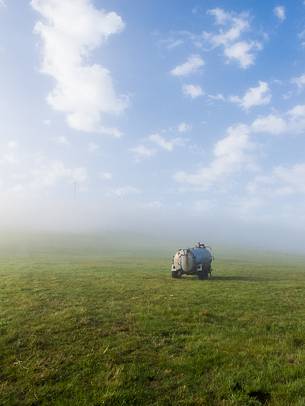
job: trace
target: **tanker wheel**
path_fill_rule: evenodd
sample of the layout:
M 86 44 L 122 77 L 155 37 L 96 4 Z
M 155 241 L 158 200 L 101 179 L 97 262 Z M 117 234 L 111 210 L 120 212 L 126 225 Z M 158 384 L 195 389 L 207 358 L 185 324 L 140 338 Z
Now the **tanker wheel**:
M 201 280 L 207 280 L 208 278 L 208 272 L 204 270 L 205 271 L 202 271 L 198 272 L 198 278 Z
M 181 276 L 182 276 L 180 271 L 172 271 L 172 278 L 181 278 Z

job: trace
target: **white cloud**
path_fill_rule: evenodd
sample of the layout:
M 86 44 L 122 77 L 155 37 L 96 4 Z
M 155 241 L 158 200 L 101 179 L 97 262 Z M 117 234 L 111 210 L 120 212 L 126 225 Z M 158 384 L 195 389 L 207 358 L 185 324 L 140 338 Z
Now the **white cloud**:
M 13 141 L 9 141 L 7 144 L 7 146 L 10 150 L 15 149 L 19 147 L 19 145 L 17 141 L 11 140 Z
M 174 76 L 187 76 L 196 72 L 204 65 L 204 62 L 202 58 L 198 55 L 191 55 L 186 62 L 182 64 L 177 66 L 173 69 L 172 69 L 170 73 Z
M 79 184 L 85 183 L 87 180 L 87 172 L 86 168 L 82 167 L 70 168 L 65 165 L 62 161 L 52 161 L 47 163 L 39 165 L 33 168 L 28 171 L 27 176 L 23 184 L 25 188 L 32 190 L 39 190 L 54 187 L 62 182 L 70 184 L 78 183 Z
M 163 39 L 159 41 L 159 43 L 162 47 L 163 46 L 169 50 L 175 49 L 176 48 L 184 44 L 184 40 L 183 40 L 179 38 L 173 38 L 171 37 L 167 39 Z
M 266 105 L 270 103 L 272 96 L 267 82 L 259 81 L 258 87 L 254 87 L 247 90 L 243 97 L 233 96 L 229 97 L 231 102 L 239 104 L 244 110 L 248 110 L 255 106 Z
M 241 170 L 251 166 L 253 159 L 250 152 L 253 150 L 253 145 L 250 139 L 250 129 L 245 125 L 239 124 L 229 128 L 225 137 L 216 143 L 214 149 L 214 157 L 210 165 L 203 167 L 194 173 L 178 172 L 175 176 L 176 181 L 182 183 L 198 187 L 203 190 L 207 190 L 213 185 L 225 182 L 229 176 Z
M 187 139 L 180 137 L 165 137 L 159 133 L 155 133 L 150 135 L 146 138 L 146 142 L 153 144 L 155 148 L 142 144 L 140 144 L 128 150 L 136 157 L 136 161 L 141 161 L 145 159 L 149 158 L 153 156 L 157 153 L 157 147 L 161 149 L 165 150 L 169 152 L 173 151 L 175 147 L 186 145 Z M 182 133 L 190 131 L 191 127 L 188 123 L 182 122 L 176 127 L 172 127 L 166 130 L 162 130 L 161 133 L 164 133 L 176 131 Z
M 296 106 L 287 112 L 288 120 L 287 118 L 289 128 L 292 133 L 297 134 L 303 134 L 304 136 L 305 128 L 305 105 L 296 105 Z
M 74 168 L 70 168 L 66 166 L 63 162 L 59 161 L 50 162 L 49 165 L 43 165 L 36 169 L 32 170 L 33 180 L 30 182 L 32 186 L 39 187 L 48 187 L 55 186 L 58 182 L 63 181 L 70 183 L 82 183 L 86 182 L 87 178 L 87 170 L 82 167 Z
M 193 210 L 198 213 L 206 213 L 211 212 L 212 209 L 213 211 L 214 206 L 213 202 L 207 199 L 205 200 L 199 200 L 194 202 L 193 206 Z
M 210 94 L 209 93 L 208 97 L 210 100 L 215 101 L 225 101 L 226 99 L 223 94 L 219 94 L 221 93 L 217 94 L 214 95 Z
M 230 60 L 237 60 L 242 68 L 245 69 L 254 64 L 255 59 L 255 55 L 253 51 L 261 49 L 261 44 L 257 42 L 251 42 L 241 41 L 235 43 L 232 45 L 226 47 L 224 51 L 225 55 Z
M 112 190 L 111 193 L 113 195 L 119 198 L 122 198 L 131 195 L 136 195 L 141 193 L 139 189 L 135 187 L 131 186 L 122 186 L 124 187 L 119 187 Z
M 291 82 L 297 86 L 300 90 L 304 88 L 305 84 L 305 74 L 302 75 L 297 77 L 296 77 L 291 80 Z
M 6 7 L 7 5 L 5 0 L 0 0 L 0 7 Z
M 193 127 L 189 124 L 184 122 L 181 122 L 178 126 L 177 128 L 178 132 L 183 133 L 190 131 L 192 128 Z
M 301 41 L 301 44 L 304 48 L 305 44 L 305 30 L 304 30 L 298 34 L 298 36 Z
M 279 190 L 284 191 L 289 194 L 298 193 L 305 193 L 305 181 L 304 183 L 305 175 L 305 164 L 304 163 L 300 164 L 295 164 L 289 167 L 280 166 L 275 168 L 273 171 L 273 177 L 278 180 L 279 183 L 281 183 L 281 186 Z
M 216 34 L 206 33 L 206 38 L 210 40 L 214 47 L 217 47 L 222 45 L 225 47 L 231 43 L 237 41 L 240 37 L 242 33 L 249 30 L 250 26 L 247 14 L 242 14 L 235 16 L 231 13 L 223 11 L 225 10 L 217 9 L 222 11 L 223 16 L 222 25 L 229 25 L 226 31 L 221 30 L 220 32 Z M 219 25 L 219 18 L 214 14 L 212 14 L 213 10 L 209 10 L 208 13 L 214 16 L 216 20 L 216 24 Z
M 290 109 L 287 114 L 294 120 L 297 120 L 301 118 L 301 119 L 305 118 L 305 105 L 297 105 Z
M 204 91 L 202 90 L 201 86 L 192 84 L 187 84 L 189 85 L 183 85 L 182 90 L 184 95 L 188 96 L 194 99 L 196 98 L 204 95 Z
M 1 149 L 0 162 L 1 171 L 4 172 L 4 169 L 11 166 L 17 166 L 20 161 L 19 153 L 18 151 L 19 145 L 17 141 L 12 140 L 3 145 Z
M 273 11 L 275 16 L 282 22 L 286 19 L 286 11 L 284 6 L 276 6 Z
M 147 202 L 143 204 L 144 209 L 145 208 L 152 209 L 159 209 L 163 207 L 162 203 L 160 201 L 156 200 L 155 201 Z
M 110 179 L 111 181 L 113 177 L 112 173 L 108 172 L 100 172 L 98 175 L 99 179 L 109 181 Z
M 209 14 L 215 17 L 215 23 L 218 25 L 225 25 L 226 22 L 231 19 L 231 15 L 220 8 L 216 8 L 208 10 L 208 14 Z
M 61 160 L 51 160 L 40 154 L 29 154 L 19 147 L 18 143 L 14 141 L 9 141 L 6 146 L 2 146 L 2 152 L 0 156 L 0 164 L 2 179 L 1 185 L 2 192 L 10 191 L 11 192 L 23 192 L 29 196 L 36 196 L 37 192 L 39 197 L 42 192 L 54 189 L 61 184 L 68 184 L 72 185 L 74 183 L 85 184 L 88 177 L 86 168 L 82 166 L 71 167 Z
M 266 116 L 262 116 L 258 118 L 252 123 L 251 127 L 253 132 L 260 133 L 264 133 L 268 134 L 277 135 L 285 133 L 293 135 L 299 135 L 305 133 L 305 105 L 297 105 L 285 113 L 280 116 L 277 114 L 271 114 Z
M 270 175 L 258 176 L 252 181 L 248 185 L 248 191 L 253 194 L 271 198 L 277 197 L 286 196 L 297 194 L 305 194 L 305 163 L 299 163 L 291 166 L 278 166 L 273 169 Z
M 257 118 L 252 124 L 251 128 L 252 128 L 253 132 L 258 133 L 266 133 L 270 134 L 275 135 L 281 134 L 287 130 L 287 124 L 285 120 L 277 115 L 273 114 Z
M 170 152 L 177 146 L 179 146 L 184 145 L 185 141 L 181 138 L 176 137 L 178 138 L 167 139 L 159 134 L 160 133 L 156 133 L 149 136 L 148 139 L 155 144 L 161 148 L 166 150 Z
M 208 10 L 208 14 L 212 15 L 215 19 L 215 24 L 222 27 L 217 33 L 205 32 L 203 34 L 203 38 L 211 44 L 214 48 L 222 46 L 224 50 L 224 54 L 228 61 L 237 61 L 244 70 L 254 64 L 255 58 L 255 51 L 262 50 L 262 45 L 257 41 L 252 41 L 240 40 L 241 36 L 250 29 L 249 15 L 245 13 L 238 14 L 231 12 L 227 12 L 219 8 Z M 223 27 L 226 27 L 225 31 Z
M 55 79 L 56 85 L 52 92 L 47 97 L 48 102 L 53 109 L 65 113 L 68 125 L 76 130 L 109 134 L 115 136 L 121 135 L 117 129 L 104 127 L 104 114 L 110 113 L 115 114 L 122 112 L 127 106 L 126 97 L 118 96 L 114 89 L 110 72 L 103 66 L 95 64 L 87 64 L 88 57 L 92 51 L 106 41 L 110 35 L 120 32 L 124 28 L 124 24 L 120 16 L 113 12 L 108 13 L 102 10 L 97 10 L 90 0 L 67 1 L 59 0 L 32 0 L 31 5 L 43 18 L 35 26 L 35 32 L 40 35 L 42 42 L 42 62 L 41 71 Z
M 15 165 L 19 163 L 19 159 L 17 154 L 13 151 L 7 151 L 9 152 L 4 152 L 0 157 L 0 166 L 5 165 Z
M 88 152 L 91 153 L 97 152 L 100 148 L 101 147 L 97 144 L 93 142 L 90 142 L 88 145 Z
M 139 145 L 137 146 L 130 149 L 130 150 L 135 156 L 137 160 L 140 160 L 151 157 L 156 153 L 155 149 L 147 147 L 148 146 L 143 145 Z
M 68 140 L 65 136 L 57 136 L 59 137 L 55 137 L 54 136 L 53 141 L 56 143 L 60 145 L 62 145 L 66 146 L 70 145 L 69 141 Z

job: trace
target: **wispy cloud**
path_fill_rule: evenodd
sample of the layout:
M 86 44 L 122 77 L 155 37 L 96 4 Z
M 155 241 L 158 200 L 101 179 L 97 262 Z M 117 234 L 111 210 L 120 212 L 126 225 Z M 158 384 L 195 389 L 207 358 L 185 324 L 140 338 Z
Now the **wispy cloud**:
M 137 188 L 136 187 L 127 185 L 128 186 L 124 186 L 118 187 L 114 189 L 109 193 L 119 198 L 121 198 L 126 197 L 132 195 L 137 195 L 141 193 L 141 191 Z
M 99 172 L 98 176 L 100 180 L 107 181 L 108 181 L 112 180 L 113 176 L 111 172 Z
M 150 135 L 148 138 L 151 142 L 155 144 L 161 148 L 170 152 L 177 146 L 181 146 L 185 144 L 185 140 L 181 138 L 178 137 L 174 138 L 166 138 L 162 136 L 158 133 L 157 133 Z
M 226 101 L 226 99 L 224 95 L 220 93 L 216 94 L 210 94 L 208 95 L 208 99 L 212 100 L 213 101 L 224 101 L 222 102 Z
M 171 38 L 163 39 L 159 40 L 159 45 L 166 48 L 166 49 L 171 50 L 172 50 L 184 44 L 184 40 L 180 38 L 170 37 Z
M 275 113 L 264 116 L 258 117 L 252 124 L 252 131 L 259 133 L 275 135 L 285 134 L 294 135 L 300 135 L 304 134 L 305 128 L 305 105 L 297 105 L 283 114 L 275 114 Z
M 303 74 L 297 77 L 295 77 L 291 79 L 291 83 L 295 84 L 301 91 L 305 86 L 305 74 Z
M 141 144 L 134 147 L 129 149 L 129 150 L 135 157 L 137 161 L 152 157 L 154 154 L 155 156 L 156 151 L 155 149 L 148 147 L 144 145 Z
M 208 13 L 214 17 L 216 26 L 220 27 L 217 33 L 209 32 L 203 32 L 203 38 L 211 44 L 214 48 L 219 47 L 223 47 L 225 56 L 228 61 L 237 61 L 241 68 L 245 69 L 254 64 L 256 51 L 261 50 L 263 45 L 260 42 L 251 40 L 241 40 L 241 36 L 248 31 L 250 31 L 250 22 L 249 15 L 246 13 L 237 14 L 232 12 L 228 12 L 220 8 L 216 8 L 208 11 Z
M 35 26 L 35 32 L 40 35 L 42 42 L 42 60 L 41 71 L 55 79 L 56 85 L 52 92 L 47 97 L 48 102 L 52 108 L 66 114 L 67 122 L 70 127 L 77 130 L 88 132 L 95 132 L 109 134 L 117 137 L 121 134 L 117 129 L 105 127 L 103 123 L 103 115 L 109 113 L 116 114 L 122 112 L 127 106 L 127 97 L 119 96 L 115 92 L 110 72 L 104 67 L 96 64 L 88 65 L 87 61 L 91 51 L 98 47 L 113 34 L 121 32 L 124 28 L 124 24 L 120 16 L 113 12 L 107 12 L 96 9 L 90 0 L 82 0 L 67 2 L 60 0 L 31 0 L 32 7 L 41 15 L 42 19 Z
M 53 142 L 59 145 L 66 146 L 70 145 L 69 140 L 68 141 L 67 137 L 63 136 L 59 136 L 52 138 Z
M 88 145 L 88 151 L 89 153 L 93 153 L 97 152 L 100 148 L 101 147 L 97 144 L 93 142 L 90 142 Z
M 20 160 L 18 152 L 19 146 L 18 142 L 13 140 L 12 140 L 2 147 L 2 149 L 0 157 L 0 166 L 2 166 L 2 171 L 4 171 L 8 164 L 8 166 L 9 166 L 18 164 Z
M 209 166 L 204 166 L 195 172 L 191 173 L 180 171 L 175 174 L 175 180 L 180 183 L 198 188 L 203 190 L 207 190 L 213 185 L 217 185 L 225 183 L 229 177 L 247 167 L 250 167 L 253 162 L 252 152 L 253 150 L 253 144 L 250 138 L 250 131 L 248 126 L 241 124 L 229 128 L 225 137 L 220 140 L 215 144 L 214 151 L 214 156 L 212 161 Z
M 277 115 L 273 114 L 268 114 L 270 115 L 260 117 L 255 120 L 252 124 L 252 130 L 256 133 L 263 133 L 275 135 L 281 134 L 285 131 L 287 130 L 287 124 L 285 120 L 281 117 Z
M 301 42 L 301 46 L 304 47 L 305 47 L 305 30 L 301 31 L 298 35 L 298 37 Z
M 270 103 L 272 97 L 269 86 L 267 82 L 259 81 L 258 86 L 256 87 L 249 88 L 246 92 L 243 97 L 235 96 L 231 96 L 230 101 L 239 105 L 245 110 L 248 110 L 254 107 L 265 105 Z
M 182 86 L 183 95 L 191 97 L 193 99 L 197 98 L 204 95 L 205 93 L 201 87 L 200 85 L 192 84 L 186 84 Z
M 188 76 L 192 74 L 197 72 L 204 64 L 204 60 L 198 55 L 191 55 L 187 60 L 187 61 L 182 64 L 177 66 L 171 70 L 171 74 L 174 76 Z
M 286 11 L 284 6 L 279 5 L 275 7 L 273 11 L 275 16 L 277 17 L 280 22 L 283 22 L 286 18 Z
M 189 124 L 185 122 L 181 122 L 177 127 L 178 132 L 183 133 L 190 131 L 192 129 L 192 125 Z
M 258 196 L 261 195 L 266 199 L 268 197 L 277 197 L 290 196 L 296 194 L 305 195 L 305 185 L 304 181 L 305 175 L 305 163 L 298 163 L 288 166 L 281 165 L 273 168 L 270 174 L 257 176 L 248 184 L 247 188 L 249 192 Z
M 0 165 L 2 173 L 7 173 L 6 182 L 2 185 L 2 189 L 13 192 L 24 193 L 28 196 L 29 194 L 33 197 L 37 193 L 57 188 L 61 184 L 76 184 L 83 185 L 87 182 L 88 178 L 87 168 L 82 166 L 72 167 L 61 160 L 51 160 L 45 157 L 29 156 L 18 154 L 14 151 L 10 151 L 10 153 L 6 153 L 0 156 Z

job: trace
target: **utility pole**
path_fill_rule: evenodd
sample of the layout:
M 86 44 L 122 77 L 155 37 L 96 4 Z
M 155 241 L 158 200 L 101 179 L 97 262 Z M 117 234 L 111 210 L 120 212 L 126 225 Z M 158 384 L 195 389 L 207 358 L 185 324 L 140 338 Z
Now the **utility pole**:
M 78 185 L 76 181 L 73 183 L 74 189 L 74 200 L 77 200 L 77 197 Z

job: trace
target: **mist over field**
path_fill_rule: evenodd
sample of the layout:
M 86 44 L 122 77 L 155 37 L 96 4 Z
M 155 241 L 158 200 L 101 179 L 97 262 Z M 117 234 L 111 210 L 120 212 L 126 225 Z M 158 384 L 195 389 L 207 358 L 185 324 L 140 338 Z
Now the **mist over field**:
M 273 256 L 275 261 L 283 255 L 294 256 L 292 255 L 303 256 L 305 252 L 301 234 L 293 233 L 295 241 L 287 238 L 287 231 L 279 228 L 264 233 L 262 228 L 256 226 L 249 235 L 249 228 L 243 228 L 232 225 L 236 231 L 234 235 L 229 226 L 226 232 L 222 224 L 217 227 L 213 224 L 205 223 L 201 228 L 198 220 L 196 227 L 188 228 L 188 223 L 181 222 L 179 227 L 175 224 L 168 227 L 163 224 L 148 227 L 142 223 L 139 227 L 125 227 L 121 224 L 116 227 L 106 228 L 99 228 L 95 226 L 89 229 L 83 228 L 66 227 L 59 229 L 55 227 L 47 227 L 43 226 L 27 228 L 3 228 L 0 237 L 0 253 L 5 254 L 9 248 L 10 255 L 15 255 L 34 253 L 38 253 L 42 250 L 50 254 L 59 250 L 67 253 L 80 251 L 87 255 L 93 254 L 102 256 L 110 253 L 114 255 L 123 252 L 127 255 L 141 256 L 150 253 L 163 255 L 167 256 L 170 263 L 171 257 L 178 248 L 192 246 L 199 241 L 203 241 L 212 248 L 216 257 L 232 256 L 238 259 L 247 256 L 255 256 L 264 258 L 266 254 Z M 181 232 L 181 227 L 186 229 Z
M 27 241 L 31 235 L 57 236 L 70 239 L 77 244 L 77 238 L 86 239 L 94 244 L 94 237 L 112 235 L 111 243 L 115 248 L 115 235 L 123 247 L 125 239 L 133 250 L 143 246 L 156 251 L 159 247 L 189 246 L 198 241 L 204 241 L 213 247 L 219 247 L 226 250 L 231 249 L 238 253 L 238 249 L 270 251 L 289 253 L 296 253 L 305 254 L 305 248 L 303 243 L 305 236 L 303 230 L 296 227 L 283 227 L 275 225 L 240 223 L 220 217 L 204 216 L 178 211 L 170 214 L 160 213 L 153 215 L 138 211 L 138 215 L 123 210 L 119 212 L 105 211 L 101 217 L 95 212 L 85 209 L 81 210 L 75 209 L 56 211 L 53 206 L 50 211 L 40 210 L 32 211 L 33 205 L 27 213 L 21 214 L 19 210 L 13 217 L 5 216 L 6 221 L 2 225 L 1 239 L 11 241 Z
M 110 246 L 117 236 L 120 244 L 124 244 L 122 237 L 127 241 L 129 246 L 135 249 L 144 245 L 154 250 L 160 247 L 191 245 L 198 241 L 204 241 L 211 246 L 237 250 L 241 248 L 268 251 L 281 251 L 287 253 L 305 253 L 305 247 L 303 243 L 305 236 L 303 226 L 296 221 L 289 225 L 283 225 L 273 219 L 269 222 L 264 219 L 240 219 L 237 215 L 229 217 L 225 211 L 216 214 L 212 208 L 203 210 L 194 210 L 190 207 L 160 207 L 148 208 L 136 202 L 132 205 L 124 200 L 119 204 L 103 203 L 78 202 L 73 199 L 60 203 L 46 199 L 38 201 L 29 201 L 25 204 L 17 200 L 17 205 L 4 208 L 1 212 L 1 240 L 12 239 L 19 235 L 18 240 L 27 240 L 27 235 L 56 235 L 65 237 L 70 235 L 73 242 L 73 235 L 88 239 L 93 243 L 95 234 L 103 237 L 112 236 Z

